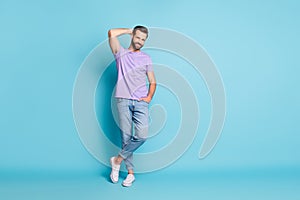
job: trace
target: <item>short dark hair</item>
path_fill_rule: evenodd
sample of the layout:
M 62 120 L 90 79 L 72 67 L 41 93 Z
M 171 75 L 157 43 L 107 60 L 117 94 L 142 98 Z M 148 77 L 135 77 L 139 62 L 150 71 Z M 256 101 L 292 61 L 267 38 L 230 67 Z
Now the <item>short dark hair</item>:
M 135 35 L 136 31 L 138 30 L 142 32 L 147 34 L 147 38 L 148 36 L 148 29 L 144 26 L 138 25 L 134 27 L 133 31 L 133 35 Z

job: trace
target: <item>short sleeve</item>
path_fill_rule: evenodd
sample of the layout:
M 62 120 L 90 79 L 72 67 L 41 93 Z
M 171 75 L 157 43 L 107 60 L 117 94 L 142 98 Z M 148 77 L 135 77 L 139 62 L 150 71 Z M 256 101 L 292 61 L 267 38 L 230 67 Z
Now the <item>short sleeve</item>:
M 152 72 L 153 71 L 153 67 L 151 58 L 149 57 L 148 56 L 148 61 L 146 67 L 146 71 L 148 72 Z
M 117 59 L 120 57 L 120 54 L 121 56 L 123 51 L 124 53 L 124 49 L 121 45 L 119 51 L 115 54 L 113 54 L 116 60 Z

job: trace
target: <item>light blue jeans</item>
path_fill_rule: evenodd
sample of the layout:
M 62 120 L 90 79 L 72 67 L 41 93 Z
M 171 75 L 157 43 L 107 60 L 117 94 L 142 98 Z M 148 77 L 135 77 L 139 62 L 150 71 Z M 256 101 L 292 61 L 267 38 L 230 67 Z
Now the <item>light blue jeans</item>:
M 119 125 L 121 130 L 122 144 L 122 150 L 118 153 L 124 160 L 127 170 L 132 170 L 134 166 L 133 163 L 133 152 L 139 148 L 146 140 L 148 134 L 149 114 L 148 116 L 149 110 L 149 106 L 147 102 L 134 100 L 129 99 L 117 98 L 117 106 L 119 118 Z

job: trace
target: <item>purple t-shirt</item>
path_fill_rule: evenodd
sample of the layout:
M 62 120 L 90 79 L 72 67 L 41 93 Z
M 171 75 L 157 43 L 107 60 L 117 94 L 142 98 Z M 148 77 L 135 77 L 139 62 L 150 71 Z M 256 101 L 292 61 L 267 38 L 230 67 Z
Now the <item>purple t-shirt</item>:
M 146 97 L 148 93 L 148 89 L 146 84 L 147 76 L 147 72 L 153 71 L 152 62 L 150 56 L 143 52 L 142 51 L 134 52 L 131 51 L 122 47 L 120 47 L 119 51 L 114 55 L 118 72 L 118 76 L 117 81 L 115 95 L 116 98 L 121 98 L 132 99 L 137 100 L 142 97 Z

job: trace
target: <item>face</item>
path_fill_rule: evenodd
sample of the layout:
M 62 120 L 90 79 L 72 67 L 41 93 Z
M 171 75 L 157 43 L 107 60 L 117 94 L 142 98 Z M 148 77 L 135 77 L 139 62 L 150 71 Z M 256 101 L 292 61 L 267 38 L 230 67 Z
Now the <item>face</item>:
M 145 42 L 147 38 L 147 34 L 142 32 L 138 30 L 136 30 L 136 31 L 132 38 L 131 44 L 134 49 L 134 50 L 138 50 L 142 48 L 143 47 Z

